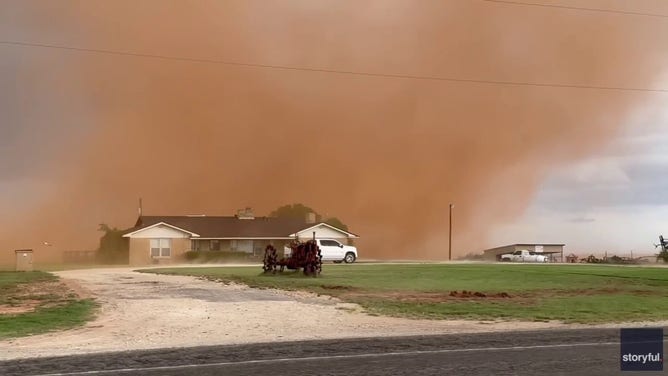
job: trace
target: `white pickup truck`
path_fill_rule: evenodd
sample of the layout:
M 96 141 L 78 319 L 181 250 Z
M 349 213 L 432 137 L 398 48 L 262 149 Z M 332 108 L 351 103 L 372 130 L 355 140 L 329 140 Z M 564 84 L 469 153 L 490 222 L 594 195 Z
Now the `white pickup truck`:
M 354 263 L 358 256 L 356 247 L 342 244 L 336 240 L 330 239 L 315 239 L 321 252 L 322 261 L 332 261 L 336 263 L 344 262 L 347 263 Z M 291 251 L 290 247 L 284 247 L 284 254 L 286 257 L 290 255 Z
M 512 253 L 506 254 L 501 255 L 501 262 L 524 262 L 543 263 L 548 262 L 548 256 L 532 251 L 524 250 L 520 250 Z

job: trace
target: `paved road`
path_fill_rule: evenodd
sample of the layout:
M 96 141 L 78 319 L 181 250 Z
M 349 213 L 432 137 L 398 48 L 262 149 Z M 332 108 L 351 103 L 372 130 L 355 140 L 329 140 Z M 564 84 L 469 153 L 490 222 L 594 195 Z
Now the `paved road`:
M 237 346 L 220 346 L 113 353 L 55 358 L 30 359 L 0 363 L 0 375 L 147 375 L 151 376 L 180 375 L 292 375 L 370 375 L 610 375 L 619 374 L 619 331 L 615 329 L 586 329 L 480 334 L 378 338 L 298 342 L 275 344 L 253 344 Z M 642 375 L 653 375 L 650 371 Z

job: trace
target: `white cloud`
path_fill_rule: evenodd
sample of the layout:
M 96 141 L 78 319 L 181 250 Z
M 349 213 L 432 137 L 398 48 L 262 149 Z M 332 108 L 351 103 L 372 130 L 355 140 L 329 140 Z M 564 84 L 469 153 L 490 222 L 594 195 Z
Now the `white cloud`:
M 551 173 L 540 188 L 530 209 L 517 222 L 500 226 L 493 232 L 494 244 L 529 242 L 564 243 L 568 244 L 568 252 L 595 253 L 606 251 L 627 255 L 633 250 L 637 254 L 653 254 L 655 250 L 652 244 L 657 242 L 658 234 L 668 234 L 668 108 L 657 99 L 656 106 L 647 108 L 635 115 L 624 132 L 605 150 L 584 160 L 560 168 Z
M 589 159 L 568 167 L 557 172 L 557 177 L 566 180 L 571 180 L 578 184 L 596 184 L 617 185 L 626 186 L 630 184 L 630 180 L 618 158 L 605 157 Z
M 613 208 L 591 211 L 574 221 L 574 218 L 562 213 L 540 214 L 533 212 L 526 215 L 523 219 L 512 224 L 501 226 L 495 229 L 493 236 L 495 244 L 528 243 L 565 243 L 567 251 L 582 254 L 609 252 L 627 256 L 632 251 L 637 255 L 649 255 L 655 253 L 654 243 L 658 243 L 658 236 L 662 234 L 668 235 L 668 205 L 659 207 L 649 207 L 620 210 Z

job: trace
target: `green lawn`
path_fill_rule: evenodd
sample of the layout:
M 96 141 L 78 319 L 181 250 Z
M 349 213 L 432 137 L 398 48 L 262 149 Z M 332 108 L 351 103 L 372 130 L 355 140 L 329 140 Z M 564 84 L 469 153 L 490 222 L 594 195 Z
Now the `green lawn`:
M 44 272 L 0 272 L 0 339 L 37 334 L 55 330 L 71 328 L 82 324 L 91 319 L 96 305 L 91 299 L 81 299 L 60 284 L 48 282 L 57 282 L 58 277 Z
M 58 279 L 57 277 L 51 274 L 42 272 L 0 272 L 0 297 L 6 297 L 7 293 L 16 289 L 17 285 L 33 282 L 39 282 L 54 281 Z
M 559 320 L 567 322 L 594 323 L 668 319 L 668 268 L 662 268 L 589 265 L 524 265 L 492 264 L 442 265 L 424 264 L 398 265 L 337 265 L 325 264 L 321 277 L 305 277 L 300 273 L 262 274 L 259 267 L 173 268 L 152 269 L 145 272 L 200 276 L 218 281 L 243 283 L 253 287 L 308 291 L 335 296 L 343 300 L 360 304 L 371 314 L 439 319 L 455 318 L 476 319 L 513 319 L 538 321 Z M 450 292 L 464 290 L 483 293 L 487 297 L 451 297 Z M 509 298 L 493 297 L 502 292 L 508 293 Z

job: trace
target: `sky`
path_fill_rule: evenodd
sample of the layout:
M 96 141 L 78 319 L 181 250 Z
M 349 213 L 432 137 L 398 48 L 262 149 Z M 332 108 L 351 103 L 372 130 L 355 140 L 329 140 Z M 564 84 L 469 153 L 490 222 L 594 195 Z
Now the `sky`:
M 155 1 L 38 1 L 0 0 L 0 213 L 0 259 L 10 260 L 13 248 L 33 248 L 56 259 L 59 251 L 95 248 L 100 222 L 124 229 L 134 223 L 138 197 L 143 197 L 146 214 L 163 215 L 194 214 L 229 215 L 248 205 L 263 215 L 284 204 L 300 202 L 342 220 L 361 237 L 359 245 L 369 257 L 442 258 L 448 237 L 448 204 L 455 203 L 455 256 L 511 242 L 565 242 L 573 252 L 638 250 L 648 253 L 665 224 L 663 140 L 667 140 L 668 93 L 644 89 L 668 89 L 668 17 L 464 0 L 287 1 Z M 662 0 L 587 0 L 587 8 L 668 15 L 668 3 Z M 585 1 L 546 1 L 542 4 L 581 6 Z M 54 245 L 48 249 L 38 249 L 45 240 Z
M 653 100 L 654 104 L 629 117 L 622 135 L 593 155 L 578 161 L 561 166 L 549 174 L 536 191 L 530 206 L 523 215 L 511 223 L 498 226 L 494 231 L 493 237 L 500 243 L 529 242 L 544 242 L 565 243 L 569 252 L 600 255 L 610 252 L 626 256 L 655 254 L 659 234 L 668 234 L 668 154 L 666 150 L 668 143 L 668 109 L 660 96 Z

